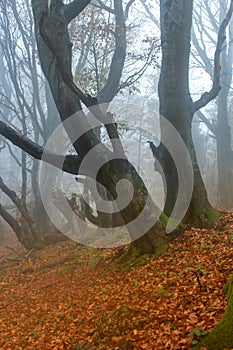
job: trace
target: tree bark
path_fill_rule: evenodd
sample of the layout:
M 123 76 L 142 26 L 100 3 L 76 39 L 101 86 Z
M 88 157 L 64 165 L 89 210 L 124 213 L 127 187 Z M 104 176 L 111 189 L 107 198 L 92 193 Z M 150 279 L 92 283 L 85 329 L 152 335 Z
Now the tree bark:
M 21 224 L 11 215 L 2 207 L 1 208 L 0 214 L 9 225 L 11 226 L 20 242 L 28 249 L 36 248 L 36 249 L 44 247 L 44 239 L 43 235 L 37 228 L 32 218 L 32 216 L 27 209 L 24 202 L 18 197 L 16 193 L 8 188 L 3 181 L 3 180 L 0 176 L 0 187 L 3 192 L 8 196 L 15 205 L 19 211 L 22 218 L 21 220 Z
M 232 349 L 233 347 L 233 336 L 232 338 L 233 330 L 233 275 L 229 280 L 224 289 L 224 293 L 228 296 L 228 305 L 226 310 L 223 316 L 214 329 L 210 333 L 205 339 L 192 349 L 197 350 L 204 348 L 211 350 L 215 350 Z
M 232 79 L 233 46 L 232 39 L 232 31 L 229 27 L 229 45 L 225 45 L 221 57 L 221 61 L 222 73 L 220 79 L 220 83 L 222 88 L 217 99 L 217 120 L 216 133 L 217 155 L 218 177 L 218 183 L 219 205 L 221 209 L 229 209 L 233 208 L 233 152 L 231 146 L 231 129 L 229 125 L 229 109 L 228 96 Z M 220 4 L 220 21 L 223 20 L 227 10 L 227 1 Z
M 221 69 L 220 83 L 221 87 L 217 100 L 217 125 L 206 118 L 203 114 L 198 113 L 202 120 L 210 130 L 216 137 L 217 155 L 218 179 L 218 196 L 219 200 L 218 204 L 221 209 L 229 209 L 233 207 L 233 160 L 231 144 L 231 132 L 229 124 L 229 107 L 228 98 L 232 77 L 233 48 L 232 39 L 232 31 L 229 26 L 228 34 L 229 36 L 228 41 L 228 45 L 224 45 L 222 50 L 220 63 Z M 210 4 L 204 3 L 212 24 L 213 29 L 217 32 L 219 24 L 226 17 L 228 0 L 221 0 L 219 3 L 219 19 L 211 10 Z M 198 41 L 194 31 L 193 32 L 193 43 L 203 63 L 203 69 L 205 69 L 211 78 L 214 70 L 211 62 L 208 57 L 207 52 L 204 47 L 201 46 Z M 210 37 L 212 44 L 215 45 L 215 37 Z M 200 32 L 203 28 L 203 24 L 199 22 L 200 28 Z
M 192 12 L 193 0 L 169 1 L 165 0 L 160 2 L 161 20 L 162 65 L 159 83 L 160 114 L 168 120 L 176 129 L 182 138 L 189 152 L 193 164 L 194 180 L 194 184 L 193 193 L 190 205 L 185 217 L 184 221 L 193 225 L 204 226 L 212 224 L 215 216 L 214 211 L 209 203 L 207 194 L 200 172 L 195 152 L 191 131 L 194 108 L 189 89 L 189 66 L 190 44 L 190 35 L 192 20 Z M 178 179 L 175 164 L 166 148 L 161 145 L 158 149 L 158 157 L 161 162 L 165 175 L 166 191 L 166 199 L 164 212 L 169 217 L 175 204 L 177 196 L 178 184 Z M 166 145 L 166 130 L 161 120 L 161 143 Z
M 230 127 L 228 123 L 228 118 L 227 95 L 225 92 L 225 86 L 223 86 L 218 99 L 218 124 L 216 130 L 217 155 L 218 177 L 219 208 L 223 209 L 229 209 L 233 208 L 233 152 L 231 148 L 231 131 Z
M 78 155 L 82 158 L 100 142 L 96 137 L 95 133 L 91 130 L 87 132 L 85 130 L 89 129 L 85 115 L 82 111 L 80 101 L 76 94 L 71 91 L 64 80 L 57 63 L 57 57 L 58 57 L 68 76 L 72 78 L 71 65 L 71 45 L 68 32 L 68 23 L 64 15 L 64 6 L 61 0 L 54 1 L 54 6 L 51 7 L 49 16 L 47 13 L 47 1 L 43 0 L 34 0 L 32 1 L 39 55 L 43 71 L 48 81 L 62 121 L 64 121 L 76 112 L 80 112 L 77 120 L 79 130 L 85 134 L 77 140 L 72 143 Z M 133 185 L 134 191 L 133 198 L 128 206 L 120 212 L 126 225 L 132 221 L 145 209 L 144 220 L 150 220 L 156 213 L 156 208 L 148 194 L 145 186 L 138 174 L 129 162 L 125 159 L 112 159 L 110 152 L 102 143 L 95 155 L 96 160 L 99 157 L 104 158 L 105 165 L 99 170 L 96 180 L 106 187 L 111 196 L 117 201 L 116 184 L 122 179 L 129 179 Z M 138 255 L 150 252 L 155 252 L 167 246 L 167 241 L 164 230 L 159 222 L 151 226 L 142 238 L 135 240 L 134 230 L 138 231 L 138 226 L 131 225 L 129 231 L 133 241 L 134 250 L 131 254 Z M 56 56 L 46 44 L 41 35 L 41 25 L 43 25 L 56 51 Z M 72 141 L 76 139 L 75 132 L 72 127 L 67 129 L 68 134 Z M 144 226 L 143 220 L 140 221 L 142 233 Z M 128 190 L 126 187 L 124 195 L 127 195 Z M 149 206 L 145 208 L 146 202 Z M 44 19 L 42 24 L 42 18 Z

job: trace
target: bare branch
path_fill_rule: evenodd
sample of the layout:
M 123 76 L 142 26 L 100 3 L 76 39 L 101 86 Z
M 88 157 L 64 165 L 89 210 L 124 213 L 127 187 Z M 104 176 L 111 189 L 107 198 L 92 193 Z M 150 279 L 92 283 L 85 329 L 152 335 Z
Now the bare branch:
M 216 126 L 207 119 L 204 114 L 200 111 L 197 112 L 197 113 L 200 120 L 204 123 L 205 123 L 205 124 L 213 134 L 216 134 Z
M 28 138 L 5 123 L 0 120 L 0 134 L 7 138 L 11 142 L 36 159 L 42 159 L 46 162 L 55 166 L 56 167 L 61 168 L 62 163 L 63 163 L 62 170 L 69 173 L 77 175 L 81 175 L 79 172 L 79 167 L 81 163 L 81 158 L 76 155 L 66 155 L 68 156 L 57 155 L 43 149 L 43 147 L 35 143 Z M 82 175 L 88 175 L 87 173 Z M 64 158 L 64 164 L 63 160 Z
M 205 0 L 204 5 L 206 9 L 210 20 L 213 27 L 216 32 L 218 31 L 218 24 L 216 20 L 217 14 L 217 12 L 213 14 L 211 10 L 208 2 L 206 1 Z
M 57 61 L 57 66 L 64 82 L 67 86 L 84 104 L 93 114 L 95 117 L 105 125 L 110 140 L 115 139 L 118 141 L 116 142 L 112 142 L 113 149 L 116 154 L 121 157 L 125 157 L 124 149 L 123 149 L 116 126 L 113 120 L 113 115 L 110 113 L 103 113 L 99 107 L 98 100 L 95 98 L 82 92 L 82 90 L 76 86 L 73 80 L 71 75 L 67 72 L 63 63 L 59 55 L 57 54 L 56 49 L 46 33 L 44 20 L 48 16 L 44 12 L 39 23 L 40 33 L 45 43 L 53 54 Z
M 98 100 L 102 103 L 108 103 L 114 98 L 118 91 L 119 87 L 120 78 L 121 78 L 126 56 L 126 28 L 125 17 L 122 2 L 122 0 L 114 0 L 115 18 L 115 30 L 114 34 L 115 40 L 115 46 L 114 53 L 112 58 L 106 83 L 98 95 Z
M 65 4 L 64 10 L 65 16 L 69 24 L 71 21 L 71 20 L 78 16 L 87 6 L 91 1 L 92 0 L 73 0 L 72 2 L 66 5 Z
M 147 69 L 153 62 L 153 53 L 155 50 L 156 45 L 157 41 L 156 41 L 152 43 L 149 53 L 148 52 L 146 60 L 145 62 L 141 68 L 136 72 L 131 75 L 129 75 L 125 81 L 121 83 L 121 84 L 118 89 L 118 91 L 126 87 L 128 87 L 132 85 L 140 79 L 143 75 Z
M 149 6 L 146 4 L 145 0 L 140 0 L 140 2 L 146 11 L 147 14 L 151 20 L 155 23 L 158 28 L 160 28 L 160 24 L 159 22 L 150 10 Z
M 193 28 L 192 29 L 192 41 L 201 59 L 205 66 L 205 68 L 209 75 L 212 76 L 213 68 L 208 56 L 207 57 L 206 51 L 200 45 L 197 39 L 196 34 Z
M 216 97 L 221 89 L 220 82 L 220 74 L 221 70 L 220 59 L 221 52 L 226 38 L 225 33 L 226 28 L 231 18 L 233 10 L 233 0 L 231 0 L 230 6 L 227 14 L 221 25 L 219 30 L 217 44 L 214 59 L 214 73 L 213 84 L 211 89 L 209 92 L 205 92 L 200 98 L 200 99 L 193 103 L 193 112 L 195 112 L 207 105 L 208 103 Z
M 131 6 L 135 1 L 136 0 L 131 0 L 127 3 L 124 13 L 125 20 L 129 19 L 128 18 L 129 12 Z
M 93 4 L 94 7 L 95 5 L 95 7 L 103 9 L 112 14 L 116 14 L 115 13 L 114 9 L 113 9 L 110 7 L 104 4 L 105 3 L 101 0 L 97 0 L 97 3 L 99 4 Z
M 15 191 L 11 190 L 4 182 L 1 176 L 0 179 L 0 188 L 11 200 L 16 206 L 18 210 L 19 210 L 22 216 L 27 222 L 28 225 L 30 220 L 31 222 L 31 217 L 29 221 L 28 218 L 29 217 L 30 217 L 29 213 L 26 207 L 23 202 L 18 196 Z

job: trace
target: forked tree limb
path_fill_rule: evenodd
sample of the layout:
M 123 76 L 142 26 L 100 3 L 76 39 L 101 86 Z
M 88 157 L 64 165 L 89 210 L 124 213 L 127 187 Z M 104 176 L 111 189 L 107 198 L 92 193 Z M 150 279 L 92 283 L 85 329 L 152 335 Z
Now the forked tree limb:
M 56 59 L 59 72 L 64 82 L 67 86 L 80 100 L 91 112 L 96 118 L 98 120 L 103 123 L 107 131 L 110 140 L 115 139 L 117 142 L 112 142 L 112 146 L 115 154 L 121 157 L 125 157 L 125 153 L 122 145 L 120 139 L 118 131 L 116 126 L 113 120 L 113 115 L 110 113 L 103 113 L 99 107 L 98 101 L 96 98 L 84 93 L 74 82 L 71 75 L 67 71 L 62 60 L 57 52 L 55 47 L 48 36 L 46 30 L 46 25 L 45 21 L 48 17 L 47 13 L 44 12 L 41 17 L 39 22 L 39 26 L 40 34 L 43 39 L 45 43 L 52 53 Z
M 72 2 L 66 5 L 65 4 L 64 10 L 65 16 L 67 20 L 68 24 L 69 23 L 83 11 L 88 5 L 91 1 L 92 0 L 73 0 Z

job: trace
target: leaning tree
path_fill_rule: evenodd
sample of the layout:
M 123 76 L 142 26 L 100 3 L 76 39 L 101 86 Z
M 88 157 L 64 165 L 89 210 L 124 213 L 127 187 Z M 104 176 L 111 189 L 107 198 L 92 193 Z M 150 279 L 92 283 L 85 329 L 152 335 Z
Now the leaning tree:
M 151 198 L 146 187 L 141 178 L 126 156 L 112 114 L 103 112 L 100 107 L 97 99 L 85 93 L 74 84 L 72 73 L 72 44 L 70 40 L 68 27 L 72 20 L 80 14 L 90 1 L 74 0 L 66 5 L 60 0 L 49 0 L 49 7 L 47 0 L 33 0 L 32 4 L 39 57 L 42 69 L 47 79 L 61 119 L 72 142 L 76 154 L 66 156 L 62 165 L 63 170 L 72 174 L 87 176 L 91 178 L 95 175 L 95 180 L 106 188 L 110 199 L 114 199 L 120 211 L 112 214 L 112 223 L 119 223 L 119 215 L 127 227 L 132 241 L 130 254 L 138 255 L 157 252 L 167 247 L 167 240 L 163 223 L 158 218 L 158 210 Z M 195 103 L 191 103 L 187 80 L 190 39 L 190 30 L 192 15 L 192 1 L 161 1 L 161 27 L 163 59 L 159 90 L 160 90 L 161 112 L 175 127 L 174 119 L 179 116 L 183 122 L 178 130 L 193 158 L 194 168 L 194 173 L 198 175 L 199 170 L 195 160 L 195 154 L 191 137 L 191 122 L 193 111 L 214 96 L 219 90 L 219 74 L 218 59 L 224 39 L 222 33 L 228 22 L 229 18 L 223 23 L 220 32 L 216 58 L 216 79 L 213 91 Z M 37 159 L 42 159 L 59 167 L 63 156 L 49 152 L 0 121 L 0 133 Z M 177 176 L 175 172 L 173 162 L 168 154 L 169 166 L 165 172 L 167 184 L 167 195 L 166 208 L 172 194 L 173 206 L 176 193 Z M 112 148 L 108 148 L 99 138 L 89 124 L 83 105 L 90 111 L 99 124 L 105 126 Z M 97 208 L 96 222 L 104 227 L 103 212 Z M 120 36 L 126 29 L 124 23 L 119 23 L 115 35 Z M 114 0 L 114 5 L 117 13 L 122 12 L 122 1 Z M 189 207 L 196 213 L 199 209 L 198 205 L 209 203 L 199 201 Z M 131 198 L 130 202 L 122 209 L 122 198 Z M 82 166 L 83 161 L 88 154 L 92 155 L 91 160 Z M 169 66 L 171 54 L 175 54 L 175 64 Z M 203 184 L 200 177 L 200 183 L 195 182 L 194 189 Z M 124 41 L 118 41 L 119 48 L 125 45 Z M 162 124 L 162 140 L 166 137 Z M 176 113 L 170 114 L 172 107 Z M 193 201 L 197 194 L 194 190 Z M 92 173 L 98 167 L 97 174 Z M 70 116 L 74 117 L 70 124 Z M 206 195 L 203 185 L 204 197 Z M 161 147 L 165 153 L 165 147 Z M 141 220 L 135 220 L 139 216 Z
M 120 180 L 129 180 L 134 189 L 130 203 L 119 212 L 126 226 L 128 224 L 129 233 L 133 241 L 130 252 L 137 255 L 158 251 L 167 246 L 167 241 L 164 228 L 161 222 L 157 219 L 158 211 L 150 196 L 144 183 L 126 156 L 119 137 L 117 128 L 111 113 L 103 113 L 99 107 L 97 99 L 85 94 L 74 84 L 72 74 L 72 44 L 70 40 L 68 27 L 72 20 L 79 15 L 90 2 L 75 0 L 66 5 L 60 0 L 51 1 L 49 8 L 46 0 L 33 0 L 32 5 L 39 56 L 42 69 L 47 79 L 62 121 L 66 126 L 66 130 L 72 142 L 77 155 L 67 155 L 63 164 L 63 170 L 78 175 L 93 177 L 93 162 L 80 170 L 80 166 L 85 156 L 91 151 L 93 152 L 93 161 L 100 161 L 104 164 L 99 170 L 95 180 L 106 188 L 110 196 L 121 206 L 121 197 L 131 197 L 131 193 L 127 183 L 121 181 L 122 187 L 117 186 Z M 2 134 L 37 159 L 43 159 L 55 165 L 59 166 L 61 156 L 50 153 L 13 129 L 1 122 L 0 127 Z M 112 145 L 112 149 L 107 148 L 100 140 L 89 124 L 83 108 L 83 104 L 87 107 L 98 121 L 105 126 L 107 133 Z M 125 41 L 121 39 L 123 34 L 126 30 L 124 22 L 118 22 L 115 36 L 120 38 L 116 43 L 120 52 L 124 52 Z M 122 2 L 115 0 L 114 5 L 116 14 L 122 13 Z M 78 113 L 77 117 L 70 127 L 66 122 L 70 116 Z M 113 213 L 113 221 L 119 222 L 119 213 Z M 97 209 L 99 221 L 103 224 L 101 216 L 105 214 Z M 141 217 L 140 222 L 134 220 L 140 213 Z M 143 238 L 139 234 L 135 236 L 135 232 L 144 232 Z M 82 135 L 76 140 L 77 131 Z M 113 67 L 110 67 L 110 73 L 114 75 Z M 118 63 L 122 56 L 116 57 Z M 149 228 L 145 232 L 145 226 Z M 121 19 L 117 16 L 116 21 Z
M 8 121 L 6 111 L 10 111 L 13 116 L 18 115 L 19 122 L 14 122 L 26 137 L 29 129 L 32 129 L 30 135 L 36 143 L 40 139 L 41 145 L 45 143 L 57 125 L 56 110 L 53 105 L 53 99 L 45 84 L 45 101 L 43 101 L 43 94 L 40 81 L 44 80 L 39 75 L 40 70 L 37 64 L 37 51 L 35 47 L 35 38 L 32 24 L 33 20 L 31 11 L 28 2 L 17 7 L 15 2 L 3 2 L 2 9 L 3 14 L 10 11 L 12 18 L 1 19 L 1 27 L 4 34 L 1 44 L 2 52 L 4 53 L 3 66 L 6 65 L 6 69 L 1 68 L 3 77 L 7 76 L 12 83 L 11 97 L 6 97 L 7 83 L 3 84 L 1 94 L 6 99 L 2 99 L 2 119 Z M 133 75 L 127 77 L 126 80 L 122 79 L 122 73 L 125 61 L 132 60 L 131 56 L 127 57 L 127 39 L 126 30 L 119 30 L 119 28 L 126 28 L 130 9 L 134 1 L 125 3 L 121 0 L 109 6 L 103 6 L 101 2 L 101 8 L 95 3 L 89 7 L 89 11 L 82 11 L 81 17 L 74 19 L 69 27 L 69 32 L 73 42 L 73 52 L 75 56 L 74 71 L 74 78 L 83 84 L 89 80 L 90 91 L 96 91 L 98 101 L 107 103 L 111 101 L 118 91 L 131 85 L 139 78 L 149 64 L 151 56 L 145 61 L 140 69 L 134 69 Z M 31 174 L 31 183 L 35 199 L 34 203 L 36 224 L 41 233 L 41 237 L 48 232 L 48 227 L 42 204 L 38 178 L 39 162 L 34 158 L 32 168 L 28 169 Z M 22 184 L 22 193 L 26 193 L 27 178 L 26 165 L 26 154 L 22 151 L 24 162 L 23 166 L 15 153 L 10 153 L 22 168 L 23 179 Z M 3 216 L 15 231 L 22 242 L 19 226 L 9 213 Z M 55 183 L 55 179 L 51 172 L 45 181 L 47 185 Z M 109 214 L 102 213 L 101 218 L 104 222 L 111 219 Z M 85 207 L 87 217 L 96 223 L 96 218 L 90 215 L 90 211 Z M 94 70 L 97 88 L 93 88 L 93 78 L 90 69 Z M 25 88 L 23 80 L 28 87 L 27 94 L 24 94 Z M 84 185 L 93 185 L 86 178 Z M 102 196 L 106 196 L 102 186 L 100 187 Z M 24 194 L 24 206 L 27 207 L 26 196 Z M 17 29 L 12 33 L 11 23 Z M 101 23 L 97 22 L 100 16 Z M 19 51 L 19 40 L 21 44 Z M 12 150 L 9 143 L 9 150 Z M 23 20 L 26 15 L 27 20 Z M 25 72 L 26 77 L 21 72 Z M 31 113 L 31 118 L 27 115 Z M 59 152 L 59 148 L 55 150 Z

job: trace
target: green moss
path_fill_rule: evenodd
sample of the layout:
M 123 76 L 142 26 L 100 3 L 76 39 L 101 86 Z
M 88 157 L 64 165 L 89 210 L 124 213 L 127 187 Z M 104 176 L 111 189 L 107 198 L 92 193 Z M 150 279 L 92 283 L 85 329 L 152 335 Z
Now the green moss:
M 185 218 L 184 222 L 188 224 L 190 224 L 195 227 L 203 228 L 207 228 L 209 229 L 214 228 L 219 218 L 222 214 L 216 210 L 212 208 L 204 209 L 206 208 L 200 208 L 197 210 L 196 208 L 194 213 L 188 213 Z
M 151 254 L 145 254 L 143 255 L 138 257 L 134 259 L 131 263 L 131 265 L 137 267 L 144 266 L 146 264 L 152 259 L 153 255 Z
M 214 209 L 209 209 L 205 214 L 205 215 L 208 220 L 208 226 L 209 224 L 208 228 L 213 228 L 215 225 L 217 221 L 222 214 L 216 210 Z
M 233 348 L 233 275 L 224 288 L 224 292 L 228 294 L 228 305 L 226 310 L 223 316 L 219 322 L 209 335 L 200 343 L 193 348 L 196 350 L 202 349 L 200 347 L 205 347 L 210 350 L 220 350 L 229 349 Z
M 77 251 L 69 256 L 68 261 L 67 261 L 62 265 L 60 267 L 58 272 L 62 274 L 68 272 L 72 272 L 78 267 L 83 265 L 88 266 L 90 270 L 95 269 L 106 257 L 107 259 L 107 254 L 105 250 L 99 250 L 98 248 L 86 247 L 85 248 Z
M 171 232 L 172 233 L 167 234 L 167 237 L 169 242 L 176 238 L 177 237 L 184 232 L 184 226 L 182 222 Z M 164 213 L 161 213 L 160 218 L 160 220 L 164 229 L 165 231 L 169 220 L 169 219 Z
M 230 291 L 231 293 L 230 288 L 232 288 L 233 280 L 233 274 L 230 279 L 228 281 L 224 287 L 223 291 L 225 295 L 228 295 L 229 297 Z
M 157 257 L 165 253 L 166 251 L 167 253 L 167 251 L 169 247 L 170 246 L 165 246 L 167 247 L 162 247 L 157 249 L 155 255 Z
M 120 264 L 124 272 L 129 271 L 133 268 L 135 267 L 139 267 L 143 266 L 149 262 L 154 256 L 154 254 L 146 254 L 138 256 L 136 255 L 131 255 L 128 250 L 127 252 L 123 253 L 117 260 L 116 258 L 116 264 Z
M 158 249 L 157 250 L 155 254 L 146 254 L 140 255 L 138 256 L 135 252 L 135 255 L 130 252 L 129 251 L 129 250 L 124 253 L 117 259 L 116 260 L 116 264 L 120 264 L 124 272 L 125 271 L 129 271 L 133 268 L 136 267 L 140 267 L 145 265 L 152 259 L 159 256 L 164 253 L 168 250 L 168 247 L 162 247 Z
M 160 219 L 165 230 L 167 224 L 169 220 L 169 218 L 162 212 L 160 216 Z

